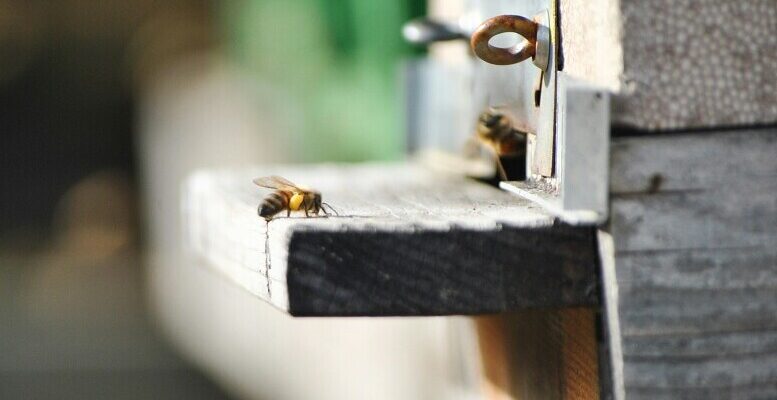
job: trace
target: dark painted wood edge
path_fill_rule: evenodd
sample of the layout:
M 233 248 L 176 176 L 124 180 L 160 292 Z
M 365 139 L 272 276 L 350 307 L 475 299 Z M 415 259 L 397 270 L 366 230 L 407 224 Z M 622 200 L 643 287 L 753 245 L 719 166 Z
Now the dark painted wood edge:
M 551 227 L 525 228 L 505 228 L 494 231 L 482 231 L 459 229 L 437 232 L 332 232 L 300 231 L 293 233 L 290 239 L 287 275 L 289 313 L 296 316 L 398 316 L 477 315 L 547 307 L 593 306 L 598 304 L 599 267 L 595 229 L 590 227 L 574 227 L 558 224 Z

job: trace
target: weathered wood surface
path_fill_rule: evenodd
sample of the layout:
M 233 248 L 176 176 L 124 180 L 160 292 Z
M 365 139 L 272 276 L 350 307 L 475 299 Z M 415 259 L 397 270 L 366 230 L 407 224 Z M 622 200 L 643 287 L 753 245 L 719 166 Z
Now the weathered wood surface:
M 611 193 L 619 195 L 682 191 L 689 192 L 707 189 L 726 189 L 728 185 L 740 181 L 777 181 L 777 128 L 762 129 L 736 130 L 705 132 L 701 138 L 695 133 L 647 137 L 643 139 L 620 139 L 612 142 L 610 188 Z
M 188 181 L 184 206 L 192 250 L 209 260 L 213 266 L 252 293 L 295 315 L 426 315 L 491 313 L 539 306 L 590 305 L 596 303 L 596 239 L 592 228 L 573 228 L 555 224 L 554 219 L 530 203 L 482 183 L 405 164 L 374 164 L 370 165 L 282 167 L 197 173 Z M 275 174 L 317 188 L 340 215 L 325 218 L 277 217 L 268 224 L 257 215 L 257 207 L 267 193 L 251 184 L 252 177 Z
M 621 43 L 620 2 L 616 0 L 589 0 L 585 1 L 571 0 L 558 0 L 560 32 L 560 66 L 566 74 L 603 87 L 615 92 L 620 91 L 621 84 L 620 75 L 623 71 L 623 56 Z
M 777 180 L 769 182 L 727 182 L 720 187 L 708 190 L 686 191 L 629 196 L 614 196 L 611 211 L 613 221 L 612 230 L 618 251 L 680 250 L 755 247 L 768 247 L 776 244 L 775 229 L 777 225 Z
M 560 0 L 561 43 L 564 67 L 564 72 L 615 90 L 617 94 L 613 99 L 613 121 L 614 125 L 643 130 L 672 130 L 774 124 L 777 120 L 777 40 L 777 3 L 773 0 L 618 0 Z
M 608 400 L 625 400 L 624 376 L 623 339 L 620 326 L 618 276 L 616 269 L 614 241 L 611 234 L 601 229 L 596 232 L 599 249 L 601 285 L 601 296 L 603 305 L 600 309 L 601 316 L 600 320 L 601 328 L 599 340 L 599 357 L 601 397 Z
M 703 399 L 730 398 L 776 398 L 777 391 L 777 129 L 615 139 L 612 145 L 611 202 L 611 230 L 615 241 L 620 324 L 624 358 L 624 376 L 627 398 L 646 399 L 680 398 Z
M 486 400 L 536 399 L 559 400 L 595 400 L 600 398 L 599 375 L 597 347 L 596 312 L 593 308 L 567 308 L 563 309 L 529 310 L 508 314 L 479 317 L 475 319 L 482 360 L 483 378 L 482 386 Z

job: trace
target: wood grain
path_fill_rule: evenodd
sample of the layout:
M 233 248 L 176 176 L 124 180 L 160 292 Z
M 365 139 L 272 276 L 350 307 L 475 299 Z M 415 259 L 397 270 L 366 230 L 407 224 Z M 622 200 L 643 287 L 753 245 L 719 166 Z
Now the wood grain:
M 429 315 L 490 313 L 536 307 L 596 304 L 597 267 L 592 230 L 557 226 L 546 228 L 505 228 L 490 232 L 456 229 L 440 232 L 295 232 L 290 240 L 287 276 L 290 312 L 295 315 Z
M 630 360 L 643 362 L 652 361 L 673 360 L 698 361 L 733 358 L 732 359 L 758 355 L 772 354 L 777 353 L 777 330 L 762 330 L 752 331 L 745 330 L 736 332 L 710 332 L 705 335 L 672 334 L 664 334 L 660 336 L 631 336 L 624 350 L 625 357 Z
M 763 290 L 777 290 L 777 269 L 774 264 L 777 259 L 777 247 L 745 247 L 744 248 L 700 249 L 631 252 L 621 253 L 618 259 L 618 273 L 621 284 L 627 287 L 639 287 L 649 289 L 716 290 L 744 290 L 748 289 Z
M 707 132 L 701 140 L 698 134 L 693 133 L 670 135 L 658 135 L 633 138 L 620 138 L 611 142 L 611 161 L 610 192 L 616 195 L 705 190 L 724 188 L 723 181 L 727 184 L 744 180 L 765 182 L 777 180 L 777 128 L 729 130 Z
M 295 315 L 435 315 L 491 313 L 539 306 L 586 305 L 596 304 L 596 239 L 592 228 L 573 228 L 554 223 L 555 219 L 528 202 L 484 184 L 460 177 L 433 172 L 411 164 L 371 164 L 289 167 L 203 172 L 195 175 L 187 182 L 185 209 L 189 239 L 193 251 L 205 258 L 219 271 L 254 294 Z M 251 178 L 275 174 L 317 188 L 340 215 L 326 218 L 278 217 L 267 223 L 257 215 L 257 207 L 265 193 L 252 185 Z
M 563 398 L 570 400 L 598 400 L 600 396 L 599 358 L 598 349 L 599 345 L 596 332 L 596 313 L 594 309 L 574 308 L 561 311 L 561 328 L 563 332 L 562 348 L 564 393 Z
M 612 143 L 611 208 L 611 229 L 616 249 L 616 271 L 619 294 L 618 310 L 623 351 L 625 389 L 628 398 L 645 399 L 683 398 L 695 399 L 774 398 L 777 394 L 777 226 L 777 132 L 771 128 L 683 135 L 619 138 Z
M 588 308 L 554 308 L 538 310 L 529 310 L 508 314 L 475 318 L 483 366 L 483 384 L 485 399 L 498 399 L 597 400 L 600 395 L 597 344 L 595 322 L 595 310 Z
M 712 332 L 769 330 L 777 329 L 777 293 L 776 289 L 712 290 L 696 290 L 669 288 L 663 289 L 632 287 L 621 285 L 621 290 L 628 295 L 621 297 L 620 312 L 623 335 L 651 335 L 684 333 L 701 335 Z
M 612 231 L 617 251 L 636 251 L 737 248 L 773 246 L 777 241 L 775 230 L 777 223 L 777 178 L 766 180 L 744 181 L 726 181 L 716 188 L 704 190 L 679 191 L 631 196 L 613 196 L 611 200 Z
M 474 317 L 479 349 L 481 360 L 481 389 L 484 399 L 491 400 L 512 400 L 516 398 L 512 391 L 514 373 L 510 360 L 512 352 L 508 335 L 509 331 L 507 327 L 509 321 L 508 317 L 497 315 Z

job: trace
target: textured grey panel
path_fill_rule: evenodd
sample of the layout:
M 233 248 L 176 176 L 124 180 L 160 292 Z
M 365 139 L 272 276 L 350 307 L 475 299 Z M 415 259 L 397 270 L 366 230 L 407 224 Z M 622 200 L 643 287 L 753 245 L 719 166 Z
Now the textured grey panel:
M 613 124 L 648 130 L 674 130 L 728 126 L 747 126 L 777 123 L 777 0 L 594 0 L 588 1 L 560 0 L 560 14 L 564 71 L 570 74 L 608 87 L 619 92 L 613 99 Z
M 771 0 L 621 0 L 624 95 L 615 98 L 614 123 L 646 129 L 671 129 L 762 124 L 777 121 L 777 15 L 777 1 Z

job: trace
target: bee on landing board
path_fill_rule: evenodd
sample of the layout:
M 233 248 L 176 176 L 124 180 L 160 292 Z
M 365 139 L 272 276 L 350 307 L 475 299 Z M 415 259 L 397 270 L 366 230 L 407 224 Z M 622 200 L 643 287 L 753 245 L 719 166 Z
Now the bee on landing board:
M 476 137 L 482 143 L 488 146 L 495 152 L 498 170 L 502 180 L 507 180 L 507 176 L 501 160 L 502 156 L 514 157 L 525 156 L 526 152 L 526 133 L 514 128 L 511 121 L 507 116 L 492 109 L 490 109 L 480 114 L 476 129 Z
M 255 179 L 253 181 L 256 185 L 266 188 L 275 189 L 275 191 L 264 198 L 258 209 L 259 215 L 269 221 L 277 214 L 284 210 L 287 210 L 287 217 L 290 216 L 291 211 L 303 210 L 308 218 L 311 213 L 317 215 L 322 211 L 328 216 L 328 212 L 322 207 L 331 205 L 322 202 L 322 197 L 320 192 L 310 189 L 301 187 L 280 176 L 270 176 Z

